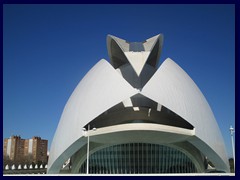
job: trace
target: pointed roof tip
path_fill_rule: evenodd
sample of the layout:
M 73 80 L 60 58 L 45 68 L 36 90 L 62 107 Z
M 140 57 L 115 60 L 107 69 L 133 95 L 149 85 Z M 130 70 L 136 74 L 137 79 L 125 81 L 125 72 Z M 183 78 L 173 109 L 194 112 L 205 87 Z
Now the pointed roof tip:
M 116 40 L 121 40 L 126 42 L 126 40 L 122 38 L 120 38 L 116 36 L 109 34 L 107 35 L 107 39 L 110 38 Z
M 153 38 L 154 37 L 158 37 L 162 35 L 161 33 L 158 34 L 152 37 Z
M 110 34 L 108 34 L 106 40 L 107 40 L 107 44 L 111 42 L 111 40 L 115 40 L 113 41 L 117 42 L 118 46 L 119 45 L 123 43 L 127 43 L 127 41 L 126 40 L 115 36 Z
M 107 34 L 106 40 L 109 41 L 112 39 L 114 39 L 115 41 L 116 37 L 116 36 L 109 34 Z
M 146 42 L 150 40 L 151 39 L 157 39 L 155 40 L 159 39 L 163 40 L 164 36 L 161 32 L 160 34 L 158 34 L 147 39 L 146 38 Z
M 107 34 L 106 38 L 107 42 L 109 39 L 112 39 L 112 35 L 111 34 Z
M 107 38 L 110 37 L 112 37 L 114 35 L 108 34 L 107 33 Z
M 163 40 L 164 39 L 164 35 L 161 33 L 157 35 L 158 37 L 159 38 Z
M 107 37 L 111 38 L 115 39 L 113 38 L 118 38 L 118 37 L 111 34 L 107 34 Z

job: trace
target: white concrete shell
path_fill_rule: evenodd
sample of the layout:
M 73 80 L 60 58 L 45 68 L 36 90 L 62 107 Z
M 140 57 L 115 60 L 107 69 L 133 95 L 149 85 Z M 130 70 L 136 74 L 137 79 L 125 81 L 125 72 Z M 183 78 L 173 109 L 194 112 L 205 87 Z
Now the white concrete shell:
M 156 66 L 161 52 L 163 40 L 162 35 L 158 35 L 145 41 L 141 44 L 132 44 L 119 38 L 112 36 L 108 36 L 107 41 L 108 50 L 111 64 L 102 58 L 86 75 L 77 86 L 69 99 L 64 109 L 51 145 L 50 154 L 48 164 L 48 173 L 59 173 L 63 163 L 73 155 L 75 159 L 75 165 L 73 172 L 77 173 L 80 166 L 86 156 L 83 148 L 86 144 L 86 137 L 83 137 L 82 128 L 94 121 L 96 123 L 101 124 L 101 126 L 91 139 L 95 141 L 95 148 L 99 148 L 110 143 L 123 142 L 136 142 L 143 138 L 139 135 L 145 134 L 145 138 L 144 142 L 165 143 L 171 139 L 171 141 L 177 143 L 185 142 L 190 143 L 213 163 L 218 170 L 229 172 L 229 167 L 224 142 L 218 126 L 210 107 L 202 93 L 192 79 L 188 76 L 186 72 L 170 59 L 165 60 L 157 71 Z M 166 122 L 170 119 L 160 119 L 164 113 L 161 109 L 163 106 L 181 117 L 174 117 L 171 122 Z M 142 124 L 121 123 L 125 120 L 137 120 L 139 117 L 152 123 Z M 188 149 L 186 149 L 193 156 L 199 154 Z M 115 110 L 110 116 L 107 111 L 112 108 Z M 137 46 L 136 52 L 131 49 L 133 45 Z
M 169 58 L 165 60 L 156 72 L 144 87 L 141 92 L 142 94 L 158 103 L 163 105 L 177 114 L 187 121 L 195 127 L 195 133 L 196 139 L 192 139 L 190 142 L 203 152 L 216 166 L 217 168 L 225 171 L 229 171 L 225 147 L 223 139 L 217 123 L 212 112 L 210 107 L 205 98 L 197 86 L 192 79 L 188 76 L 186 72 L 173 61 Z
M 88 123 L 102 113 L 115 105 L 119 103 L 123 100 L 128 98 L 132 96 L 138 92 L 136 89 L 132 88 L 106 60 L 102 59 L 91 69 L 81 81 L 76 88 L 69 99 L 65 107 L 53 139 L 50 151 L 50 155 L 48 165 L 48 173 L 58 173 L 62 165 L 72 154 L 76 152 L 81 145 L 78 141 L 83 135 L 82 132 L 82 128 Z

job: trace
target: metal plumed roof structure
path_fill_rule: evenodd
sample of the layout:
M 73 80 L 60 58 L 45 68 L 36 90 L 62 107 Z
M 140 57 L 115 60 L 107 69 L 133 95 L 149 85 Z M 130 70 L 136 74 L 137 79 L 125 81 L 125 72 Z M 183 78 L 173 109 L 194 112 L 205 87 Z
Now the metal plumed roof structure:
M 164 61 L 157 70 L 163 43 L 163 35 L 159 34 L 142 42 L 129 42 L 111 35 L 107 35 L 107 46 L 110 59 L 110 63 L 103 59 L 98 62 L 85 76 L 79 83 L 70 97 L 64 109 L 52 142 L 48 166 L 48 173 L 59 173 L 61 165 L 65 162 L 67 158 L 74 156 L 86 145 L 86 139 L 81 132 L 82 128 L 89 124 L 99 125 L 99 131 L 95 133 L 96 141 L 107 144 L 110 136 L 116 141 L 123 141 L 115 134 L 122 133 L 136 132 L 138 126 L 140 131 L 156 132 L 159 136 L 159 143 L 165 141 L 160 137 L 166 132 L 176 137 L 176 141 L 185 141 L 191 144 L 205 156 L 219 169 L 228 172 L 229 170 L 224 142 L 220 131 L 211 109 L 204 96 L 194 82 L 182 68 L 169 58 Z M 161 119 L 163 108 L 166 108 L 178 116 L 175 121 L 169 122 Z M 140 117 L 149 123 L 140 123 L 133 125 L 135 121 L 130 124 L 124 122 L 130 122 L 129 116 L 133 119 Z M 117 112 L 121 112 L 119 120 L 111 120 Z M 180 138 L 173 134 L 174 129 Z M 143 115 L 146 109 L 148 116 Z M 179 125 L 173 125 L 177 120 Z M 158 142 L 157 136 L 153 141 Z M 131 135 L 134 140 L 134 133 Z M 128 108 L 133 108 L 132 112 Z M 102 137 L 97 140 L 97 136 Z M 128 142 L 125 138 L 123 142 Z M 150 117 L 150 113 L 154 114 Z M 185 127 L 193 127 L 189 129 Z M 147 140 L 151 142 L 151 138 Z M 78 167 L 79 163 L 75 166 Z
M 113 66 L 115 69 L 128 62 L 131 64 L 137 74 L 139 75 L 143 68 L 146 63 L 156 68 L 158 64 L 160 55 L 162 49 L 163 41 L 163 36 L 160 34 L 150 38 L 143 42 L 128 42 L 124 40 L 111 35 L 107 35 L 107 41 L 108 53 L 110 58 L 110 62 Z

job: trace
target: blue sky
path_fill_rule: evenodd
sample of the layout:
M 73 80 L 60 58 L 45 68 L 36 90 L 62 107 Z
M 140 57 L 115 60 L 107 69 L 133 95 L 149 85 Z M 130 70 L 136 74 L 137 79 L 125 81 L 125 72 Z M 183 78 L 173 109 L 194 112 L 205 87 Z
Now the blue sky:
M 223 135 L 229 156 L 232 156 L 231 142 L 229 130 L 230 125 L 235 126 L 235 16 L 234 5 L 149 5 L 85 5 L 81 4 L 75 5 L 22 5 L 3 5 L 3 138 L 7 138 L 13 135 L 19 135 L 23 138 L 30 138 L 35 135 L 49 140 L 49 148 L 64 107 L 68 99 L 76 86 L 93 65 L 103 58 L 109 60 L 106 44 L 106 37 L 108 33 L 130 41 L 142 41 L 160 33 L 164 34 L 164 42 L 159 65 L 168 57 L 172 59 L 188 73 L 202 91 L 211 107 Z

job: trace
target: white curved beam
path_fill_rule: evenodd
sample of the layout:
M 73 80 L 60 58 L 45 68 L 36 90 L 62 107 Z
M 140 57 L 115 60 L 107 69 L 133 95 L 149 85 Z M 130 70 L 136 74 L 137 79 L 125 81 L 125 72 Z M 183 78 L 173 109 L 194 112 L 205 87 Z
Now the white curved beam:
M 149 56 L 148 57 L 147 62 L 146 60 L 147 64 L 148 64 L 156 68 L 156 67 L 158 64 L 162 49 L 163 43 L 163 35 L 161 34 L 159 34 L 155 36 L 146 40 L 147 41 L 143 43 L 143 45 L 145 49 L 145 51 L 149 51 L 151 52 Z
M 210 160 L 217 162 L 216 164 L 220 169 L 224 169 L 229 172 L 228 163 L 224 142 L 218 126 L 210 107 L 205 98 L 193 80 L 189 77 L 185 71 L 169 58 L 163 62 L 163 63 L 147 83 L 142 89 L 141 94 L 153 100 L 158 103 L 163 105 L 177 114 L 183 118 L 195 127 L 196 131 L 196 136 L 199 138 L 209 146 L 216 152 L 220 159 L 215 158 Z M 202 151 L 202 152 L 206 151 L 203 146 L 199 145 L 199 147 Z M 192 143 L 195 145 L 198 143 Z
M 129 49 L 129 43 L 128 43 L 124 40 L 111 35 L 108 35 L 107 38 L 107 44 L 108 54 L 110 58 L 110 62 L 113 66 L 116 69 L 122 65 L 129 62 L 124 52 L 128 51 Z
M 128 123 L 127 124 L 123 124 L 99 128 L 95 131 L 91 131 L 87 134 L 90 136 L 92 144 L 90 150 L 91 154 L 95 151 L 99 150 L 99 147 L 107 147 L 116 144 L 132 143 L 137 142 L 145 143 L 162 144 L 166 144 L 170 146 L 174 146 L 172 144 L 185 141 L 190 138 L 194 137 L 195 130 L 190 130 L 182 128 L 164 125 L 149 123 L 138 123 L 134 124 Z M 80 166 L 86 158 L 86 151 L 84 148 L 78 152 L 74 156 L 72 166 L 72 173 L 78 173 Z M 191 153 L 185 152 L 186 154 L 191 155 Z
M 82 135 L 82 128 L 88 123 L 99 115 L 115 105 L 132 96 L 139 92 L 131 86 L 106 60 L 102 59 L 91 69 L 81 81 L 75 89 L 68 101 L 64 109 L 59 123 L 51 145 L 50 155 L 48 165 L 48 173 L 58 173 L 57 167 L 61 166 L 64 161 L 64 159 L 69 158 L 65 156 L 72 155 L 76 151 L 78 147 L 74 145 L 77 141 Z M 72 147 L 69 149 L 70 145 Z

